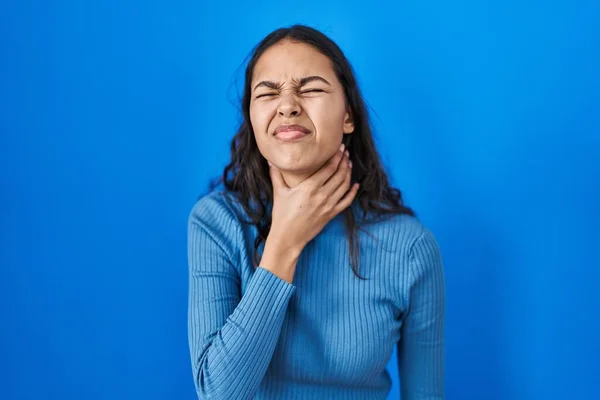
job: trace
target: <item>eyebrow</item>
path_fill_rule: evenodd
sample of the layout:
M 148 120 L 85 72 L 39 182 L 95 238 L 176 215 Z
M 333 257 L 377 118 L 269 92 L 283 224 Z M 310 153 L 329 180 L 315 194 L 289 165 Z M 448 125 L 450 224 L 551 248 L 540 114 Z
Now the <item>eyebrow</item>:
M 327 80 L 319 76 L 308 76 L 308 77 L 301 78 L 299 82 L 298 87 L 301 87 L 313 81 L 320 81 L 326 83 L 327 85 L 331 85 Z M 256 90 L 257 88 L 262 86 L 273 89 L 278 89 L 281 85 L 280 83 L 276 83 L 272 81 L 262 81 L 256 85 L 253 90 Z

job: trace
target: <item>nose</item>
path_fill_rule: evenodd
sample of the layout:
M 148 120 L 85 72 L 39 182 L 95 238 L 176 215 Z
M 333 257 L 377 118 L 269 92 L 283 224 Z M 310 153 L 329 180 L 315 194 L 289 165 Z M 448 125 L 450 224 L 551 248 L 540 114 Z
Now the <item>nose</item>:
M 280 116 L 285 117 L 294 117 L 300 115 L 301 111 L 301 108 L 297 100 L 294 95 L 290 94 L 286 95 L 282 95 L 281 98 L 280 103 L 278 107 L 278 112 Z

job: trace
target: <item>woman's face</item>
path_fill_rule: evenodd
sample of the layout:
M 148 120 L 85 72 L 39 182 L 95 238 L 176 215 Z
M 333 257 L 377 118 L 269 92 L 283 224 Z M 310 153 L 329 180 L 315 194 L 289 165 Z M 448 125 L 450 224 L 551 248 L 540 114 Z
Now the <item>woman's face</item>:
M 342 141 L 343 134 L 353 132 L 354 126 L 346 107 L 343 89 L 332 68 L 330 60 L 310 45 L 284 40 L 266 50 L 261 56 L 255 66 L 251 84 L 250 118 L 258 148 L 263 156 L 285 173 L 308 176 L 321 167 L 338 149 Z M 285 141 L 275 136 L 276 129 L 282 125 L 299 124 L 311 132 L 297 140 Z

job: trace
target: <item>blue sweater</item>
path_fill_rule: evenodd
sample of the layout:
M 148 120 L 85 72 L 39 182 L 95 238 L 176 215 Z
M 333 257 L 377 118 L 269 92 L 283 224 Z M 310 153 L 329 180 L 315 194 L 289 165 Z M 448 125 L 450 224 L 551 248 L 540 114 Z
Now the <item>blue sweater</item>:
M 241 223 L 247 218 L 240 204 L 227 192 L 216 190 L 202 197 L 194 206 L 189 216 L 188 235 L 189 287 L 188 331 L 192 369 L 199 398 L 231 400 L 244 399 L 387 399 L 392 383 L 386 367 L 396 346 L 402 400 L 444 399 L 445 282 L 440 251 L 433 234 L 413 216 L 397 215 L 362 226 L 369 234 L 359 231 L 359 274 L 369 280 L 359 280 L 352 272 L 342 214 L 338 214 L 303 250 L 298 260 L 293 283 L 285 281 L 262 267 L 252 268 L 252 258 L 256 229 L 253 225 Z

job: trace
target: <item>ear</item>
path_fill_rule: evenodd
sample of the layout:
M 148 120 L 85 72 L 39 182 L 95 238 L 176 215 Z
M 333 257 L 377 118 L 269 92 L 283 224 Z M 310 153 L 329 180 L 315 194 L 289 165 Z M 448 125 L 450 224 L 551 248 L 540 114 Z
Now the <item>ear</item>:
M 345 117 L 343 129 L 344 134 L 349 134 L 353 132 L 355 128 L 354 126 L 354 122 L 351 113 L 347 110 Z

